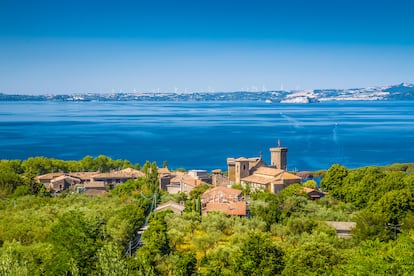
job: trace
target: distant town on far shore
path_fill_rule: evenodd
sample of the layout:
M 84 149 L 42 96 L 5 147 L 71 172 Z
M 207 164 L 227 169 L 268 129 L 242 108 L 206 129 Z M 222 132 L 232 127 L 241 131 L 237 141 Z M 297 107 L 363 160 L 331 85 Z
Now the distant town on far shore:
M 336 89 L 324 89 L 296 90 L 288 91 L 284 90 L 264 91 L 247 91 L 225 92 L 142 92 L 127 93 L 123 92 L 115 93 L 82 93 L 60 94 L 40 94 L 36 95 L 0 93 L 0 101 L 262 101 L 270 103 L 276 102 L 283 103 L 314 103 L 328 101 L 361 101 L 394 100 L 414 100 L 414 84 L 404 83 L 396 85 L 380 86 L 364 88 Z

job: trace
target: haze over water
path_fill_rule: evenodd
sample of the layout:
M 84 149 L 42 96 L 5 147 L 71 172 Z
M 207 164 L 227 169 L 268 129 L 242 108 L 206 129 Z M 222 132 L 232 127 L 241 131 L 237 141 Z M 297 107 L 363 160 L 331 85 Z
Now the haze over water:
M 183 167 L 187 169 L 226 169 L 226 157 L 256 157 L 262 152 L 265 161 L 269 162 L 269 148 L 277 145 L 280 138 L 282 146 L 288 147 L 288 170 L 313 170 L 326 169 L 336 162 L 349 167 L 357 167 L 371 165 L 383 165 L 398 162 L 414 162 L 414 102 L 332 102 L 304 105 L 269 104 L 258 102 L 94 102 L 0 102 L 0 159 L 25 159 L 32 156 L 43 156 L 69 160 L 78 160 L 87 155 L 97 156 L 103 154 L 115 159 L 127 159 L 134 163 L 142 164 L 147 160 L 156 161 L 158 165 L 162 165 L 163 160 L 167 160 L 171 169 Z

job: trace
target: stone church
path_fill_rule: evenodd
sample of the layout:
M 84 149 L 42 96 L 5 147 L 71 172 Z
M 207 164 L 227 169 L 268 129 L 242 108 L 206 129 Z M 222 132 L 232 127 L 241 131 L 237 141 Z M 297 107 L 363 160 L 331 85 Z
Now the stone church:
M 267 190 L 274 193 L 278 193 L 287 186 L 296 183 L 300 183 L 302 178 L 286 171 L 287 165 L 287 154 L 288 148 L 280 146 L 280 140 L 278 146 L 270 149 L 271 163 L 269 167 L 261 157 L 245 158 L 246 157 L 234 158 L 227 158 L 227 162 L 228 172 L 226 177 L 220 170 L 214 170 L 212 180 L 213 185 L 218 186 L 230 186 L 234 184 L 240 184 L 244 187 L 250 187 L 251 191 L 258 190 Z

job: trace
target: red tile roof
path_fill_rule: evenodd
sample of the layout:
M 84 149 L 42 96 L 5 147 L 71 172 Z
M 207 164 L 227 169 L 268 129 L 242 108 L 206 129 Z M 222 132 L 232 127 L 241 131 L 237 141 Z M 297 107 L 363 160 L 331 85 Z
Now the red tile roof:
M 219 186 L 208 190 L 204 193 L 202 197 L 207 197 L 211 196 L 215 194 L 219 194 L 232 197 L 238 197 L 242 192 L 241 190 L 229 188 L 223 186 Z
M 215 202 L 207 203 L 207 204 L 204 210 L 206 212 L 216 211 L 219 212 L 224 212 L 228 215 L 232 215 L 245 216 L 246 214 L 246 202 L 244 201 L 238 201 L 240 202 L 235 202 L 219 203 Z

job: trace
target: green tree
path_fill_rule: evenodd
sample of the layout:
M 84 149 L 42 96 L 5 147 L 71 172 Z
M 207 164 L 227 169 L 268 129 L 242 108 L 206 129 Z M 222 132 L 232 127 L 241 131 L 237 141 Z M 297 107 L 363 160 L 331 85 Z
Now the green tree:
M 304 185 L 302 186 L 313 189 L 318 189 L 317 184 L 317 182 L 316 181 L 312 179 L 313 180 L 308 180 L 302 184 Z
M 98 246 L 96 238 L 98 237 L 98 231 L 96 223 L 92 221 L 88 221 L 85 217 L 84 214 L 78 211 L 69 211 L 58 218 L 57 222 L 53 226 L 51 230 L 50 239 L 59 254 L 56 261 L 59 263 L 66 264 L 67 268 L 69 265 L 67 261 L 72 259 L 77 267 L 78 267 L 81 274 L 90 274 L 95 260 L 95 256 Z
M 266 223 L 266 229 L 269 230 L 272 224 L 280 221 L 281 216 L 282 212 L 280 207 L 282 203 L 282 198 L 275 194 L 268 192 L 258 192 L 251 194 L 251 198 L 250 211 L 252 218 L 259 218 Z
M 187 276 L 194 275 L 196 274 L 196 270 L 197 260 L 195 254 L 190 252 L 177 252 L 176 255 L 178 255 L 177 261 L 175 265 L 175 268 L 174 275 L 179 276 Z
M 385 193 L 377 203 L 373 207 L 373 212 L 378 212 L 382 214 L 388 223 L 397 224 L 401 223 L 408 211 L 414 211 L 414 203 L 413 196 L 410 190 L 406 189 L 401 190 L 396 190 Z
M 30 189 L 26 186 L 24 185 L 20 185 L 22 186 L 19 186 L 15 189 L 13 193 L 13 197 L 18 197 L 31 194 L 32 193 Z
M 217 249 L 210 251 L 207 257 L 203 259 L 204 263 L 205 263 L 203 269 L 205 269 L 205 273 L 202 275 L 220 275 L 220 276 L 224 275 L 228 276 L 232 275 L 236 275 L 236 272 L 232 270 L 232 265 L 233 259 L 238 249 L 236 246 L 229 245 L 227 246 L 219 246 Z
M 29 273 L 26 262 L 24 260 L 20 260 L 19 256 L 17 256 L 17 254 L 10 245 L 9 247 L 5 248 L 3 248 L 0 252 L 0 275 L 4 275 L 27 276 L 29 275 Z
M 120 276 L 125 275 L 125 276 L 129 275 L 126 263 L 122 257 L 120 253 L 120 249 L 111 243 L 106 244 L 98 250 L 97 255 L 98 259 L 96 265 L 97 275 L 106 276 Z
M 335 274 L 342 275 L 414 275 L 414 239 L 412 235 L 401 234 L 396 241 L 382 242 L 380 240 L 366 241 L 359 244 L 357 248 L 353 248 L 350 252 L 348 259 L 344 264 L 339 267 Z
M 0 172 L 0 196 L 6 196 L 12 193 L 18 186 L 23 184 L 23 179 L 17 174 L 13 172 L 7 171 L 9 172 Z
M 153 193 L 157 192 L 159 196 L 159 188 L 158 171 L 158 167 L 156 163 L 157 162 L 152 162 L 146 161 L 146 162 L 143 167 L 142 171 L 145 173 L 147 182 L 147 186 L 149 190 Z
M 368 240 L 373 240 L 377 239 L 382 241 L 386 241 L 391 238 L 391 234 L 390 230 L 387 226 L 387 219 L 383 213 L 372 212 L 368 210 L 363 210 L 355 216 L 356 228 L 352 232 L 355 239 L 359 241 Z
M 323 274 L 331 275 L 332 269 L 342 262 L 342 257 L 339 250 L 331 244 L 327 242 L 317 241 L 312 241 L 306 242 L 291 251 L 287 257 L 286 266 L 283 272 L 283 275 L 325 275 Z
M 331 166 L 331 167 L 325 174 L 321 182 L 321 188 L 322 188 L 328 191 L 333 195 L 338 197 L 341 198 L 341 196 L 340 189 L 343 183 L 343 181 L 348 174 L 348 170 L 345 167 L 338 164 L 335 164 Z
M 159 254 L 160 255 L 165 255 L 169 254 L 171 250 L 167 232 L 168 230 L 167 225 L 165 221 L 165 217 L 167 214 L 167 212 L 157 213 L 156 217 L 153 217 L 150 221 L 148 230 L 144 231 L 143 238 L 145 244 L 144 247 L 146 249 L 153 255 Z
M 258 232 L 252 232 L 240 246 L 240 250 L 233 260 L 233 271 L 238 272 L 242 275 L 276 275 L 280 274 L 284 268 L 284 263 L 283 258 L 284 254 L 282 250 L 272 242 L 272 241 L 266 234 Z

